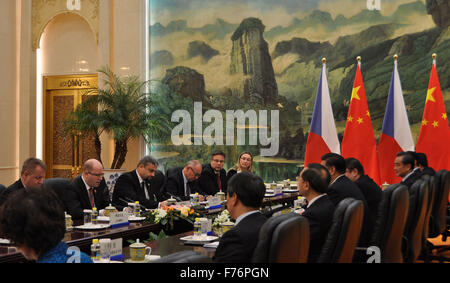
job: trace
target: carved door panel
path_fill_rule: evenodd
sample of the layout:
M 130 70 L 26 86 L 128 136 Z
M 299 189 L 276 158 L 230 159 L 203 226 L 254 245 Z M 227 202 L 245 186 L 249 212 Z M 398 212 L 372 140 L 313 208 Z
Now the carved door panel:
M 96 157 L 93 135 L 82 138 L 80 134 L 64 133 L 64 121 L 67 117 L 68 113 L 76 108 L 86 96 L 84 95 L 86 91 L 93 88 L 97 88 L 97 75 L 81 75 L 79 76 L 57 76 L 44 78 L 44 108 L 44 119 L 45 123 L 44 128 L 44 161 L 47 166 L 47 178 L 53 178 L 58 177 L 70 179 L 81 173 L 81 167 L 85 160 Z

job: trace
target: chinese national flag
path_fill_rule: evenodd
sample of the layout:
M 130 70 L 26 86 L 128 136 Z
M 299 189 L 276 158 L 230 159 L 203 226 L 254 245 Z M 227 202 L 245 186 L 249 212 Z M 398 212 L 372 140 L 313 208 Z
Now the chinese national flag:
M 365 174 L 372 178 L 380 186 L 380 178 L 379 167 L 376 143 L 367 102 L 360 66 L 358 62 L 351 98 L 346 125 L 342 145 L 342 156 L 345 158 L 353 157 L 359 160 L 363 166 Z
M 438 171 L 442 169 L 450 170 L 450 131 L 447 114 L 435 65 L 433 62 L 428 88 L 424 111 L 421 128 L 416 147 L 416 152 L 421 152 L 426 154 L 428 160 L 429 166 Z

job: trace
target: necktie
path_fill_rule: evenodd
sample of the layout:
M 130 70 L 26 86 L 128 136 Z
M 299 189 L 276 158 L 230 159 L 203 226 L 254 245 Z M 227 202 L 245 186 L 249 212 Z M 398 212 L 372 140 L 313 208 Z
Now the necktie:
M 189 183 L 186 183 L 186 196 L 190 196 L 191 192 L 190 194 L 190 188 Z
M 145 182 L 144 180 L 141 184 L 141 187 L 144 192 L 145 196 L 146 199 L 150 199 L 149 198 L 148 192 L 145 187 Z
M 220 172 L 216 174 L 217 176 L 217 180 L 219 191 L 222 191 L 221 181 L 220 176 Z
M 93 188 L 90 188 L 89 191 L 89 195 L 91 207 L 94 207 L 95 206 L 95 202 Z

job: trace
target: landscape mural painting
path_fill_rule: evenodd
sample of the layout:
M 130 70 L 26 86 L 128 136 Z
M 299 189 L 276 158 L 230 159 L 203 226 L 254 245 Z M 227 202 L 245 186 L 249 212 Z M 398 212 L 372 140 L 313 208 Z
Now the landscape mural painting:
M 164 114 L 173 122 L 172 135 L 149 144 L 151 153 L 161 161 L 162 170 L 175 166 L 183 166 L 189 159 L 196 159 L 208 164 L 212 151 L 221 150 L 227 155 L 225 169 L 231 168 L 236 162 L 240 152 L 247 150 L 253 153 L 256 173 L 267 182 L 288 179 L 294 180 L 303 164 L 305 149 L 323 57 L 327 59 L 327 73 L 333 110 L 339 139 L 343 137 L 358 55 L 362 58 L 362 73 L 376 139 L 380 136 L 393 66 L 393 55 L 398 54 L 398 66 L 409 120 L 415 142 L 419 133 L 430 73 L 433 53 L 437 53 L 437 68 L 447 110 L 450 109 L 449 74 L 450 44 L 449 5 L 447 0 L 304 0 L 207 0 L 150 0 L 150 61 L 154 110 Z M 263 148 L 275 149 L 277 154 L 261 154 Z

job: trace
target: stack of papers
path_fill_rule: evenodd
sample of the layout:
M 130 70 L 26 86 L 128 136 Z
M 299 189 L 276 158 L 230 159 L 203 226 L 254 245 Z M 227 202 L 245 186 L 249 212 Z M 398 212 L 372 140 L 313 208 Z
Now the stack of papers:
M 217 248 L 219 244 L 219 241 L 214 242 L 208 243 L 203 245 L 203 247 L 208 248 Z

